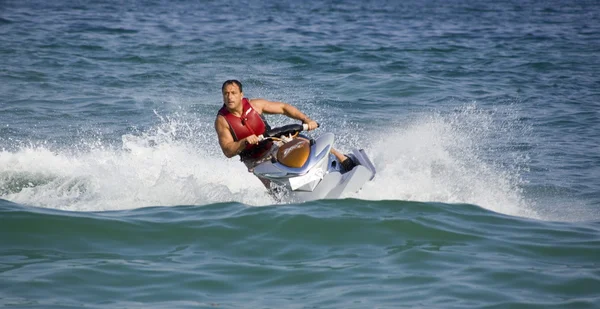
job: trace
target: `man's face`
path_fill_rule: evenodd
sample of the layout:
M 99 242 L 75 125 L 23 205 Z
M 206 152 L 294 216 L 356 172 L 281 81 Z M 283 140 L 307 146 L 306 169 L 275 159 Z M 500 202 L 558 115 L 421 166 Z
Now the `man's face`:
M 241 103 L 243 97 L 243 93 L 239 90 L 238 86 L 234 84 L 229 84 L 224 87 L 222 94 L 224 103 L 228 109 L 234 109 L 238 107 Z

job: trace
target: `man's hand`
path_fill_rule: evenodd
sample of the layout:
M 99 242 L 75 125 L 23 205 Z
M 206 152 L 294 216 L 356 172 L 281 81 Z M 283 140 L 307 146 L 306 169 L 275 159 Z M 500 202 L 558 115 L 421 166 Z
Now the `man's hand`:
M 303 123 L 306 123 L 308 125 L 308 129 L 309 131 L 312 130 L 316 129 L 318 126 L 317 122 L 314 121 L 310 119 L 309 119 Z
M 259 138 L 255 135 L 254 134 L 245 138 L 245 143 L 248 144 L 258 144 L 259 142 Z

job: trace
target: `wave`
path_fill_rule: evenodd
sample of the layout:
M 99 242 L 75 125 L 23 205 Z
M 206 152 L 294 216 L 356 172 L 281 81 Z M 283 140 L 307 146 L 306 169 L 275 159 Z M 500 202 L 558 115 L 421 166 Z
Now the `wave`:
M 597 235 L 600 231 L 600 222 L 548 222 L 510 216 L 487 210 L 476 205 L 402 201 L 370 201 L 354 199 L 324 200 L 284 206 L 250 207 L 237 202 L 217 203 L 203 206 L 183 205 L 172 207 L 150 207 L 127 210 L 94 212 L 68 211 L 24 206 L 0 199 L 0 217 L 4 218 L 0 232 L 18 236 L 2 244 L 9 247 L 12 242 L 34 247 L 43 243 L 22 242 L 26 239 L 32 241 L 41 235 L 44 243 L 52 242 L 59 247 L 89 242 L 114 246 L 116 240 L 122 247 L 133 246 L 139 248 L 145 246 L 170 247 L 179 242 L 196 238 L 213 244 L 234 242 L 239 243 L 250 242 L 258 237 L 265 241 L 274 237 L 297 244 L 305 242 L 315 245 L 365 244 L 382 245 L 393 243 L 393 239 L 399 236 L 410 240 L 426 239 L 431 244 L 453 243 L 466 245 L 486 241 L 498 244 L 507 243 L 517 246 L 543 249 L 557 243 L 566 248 L 591 250 L 585 254 L 593 255 L 594 246 L 598 245 Z M 103 251 L 96 246 L 93 250 Z
M 74 211 L 101 211 L 131 209 L 152 206 L 202 205 L 227 202 L 237 202 L 252 206 L 267 206 L 275 203 L 256 178 L 247 172 L 242 164 L 233 159 L 226 159 L 218 148 L 212 127 L 205 125 L 195 126 L 196 123 L 207 123 L 175 114 L 168 117 L 156 114 L 160 122 L 154 127 L 140 133 L 121 135 L 121 144 L 115 145 L 99 142 L 95 139 L 53 148 L 45 144 L 14 147 L 18 150 L 0 150 L 0 197 L 20 204 Z M 346 125 L 333 130 L 338 137 L 336 148 L 364 147 L 378 170 L 377 177 L 359 192 L 345 197 L 369 200 L 424 201 L 461 204 L 474 204 L 499 213 L 541 219 L 556 220 L 552 213 L 545 213 L 538 208 L 534 199 L 526 195 L 523 173 L 527 171 L 528 146 L 514 141 L 514 135 L 527 132 L 509 119 L 519 117 L 506 112 L 500 117 L 494 114 L 502 111 L 481 110 L 476 104 L 470 104 L 450 114 L 428 113 L 383 130 L 376 128 L 368 130 Z M 582 220 L 577 216 L 568 221 Z
M 0 276 L 4 277 L 7 287 L 0 303 L 17 303 L 35 299 L 45 306 L 87 303 L 117 304 L 135 307 L 159 301 L 167 307 L 175 300 L 211 301 L 216 304 L 229 304 L 252 298 L 247 293 L 265 295 L 269 299 L 273 290 L 289 299 L 306 302 L 296 298 L 323 293 L 319 300 L 345 304 L 348 294 L 367 290 L 370 300 L 379 304 L 389 301 L 393 303 L 437 304 L 436 297 L 442 291 L 445 298 L 458 302 L 465 297 L 482 297 L 481 285 L 495 287 L 485 291 L 485 302 L 489 304 L 510 294 L 510 303 L 517 305 L 552 296 L 552 302 L 576 301 L 588 305 L 597 300 L 598 277 L 594 275 L 600 222 L 579 223 L 538 221 L 499 214 L 474 205 L 345 199 L 316 201 L 299 205 L 252 207 L 232 202 L 198 206 L 154 207 L 115 211 L 77 212 L 22 206 L 0 200 L 0 234 L 7 235 L 2 242 L 3 267 Z M 33 280 L 35 295 L 24 294 Z M 417 286 L 421 288 L 418 300 L 411 296 Z

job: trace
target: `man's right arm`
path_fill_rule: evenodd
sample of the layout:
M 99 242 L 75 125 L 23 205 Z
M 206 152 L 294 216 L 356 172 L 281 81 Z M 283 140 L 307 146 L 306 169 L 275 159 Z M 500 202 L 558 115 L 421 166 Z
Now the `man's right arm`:
M 246 138 L 239 141 L 235 141 L 229 129 L 229 126 L 225 118 L 219 115 L 215 121 L 215 129 L 217 133 L 220 145 L 223 152 L 226 157 L 230 158 L 239 154 L 245 148 L 246 144 Z
M 215 129 L 218 135 L 219 143 L 223 152 L 226 157 L 230 158 L 237 155 L 244 150 L 247 144 L 259 144 L 259 138 L 255 135 L 251 135 L 238 141 L 235 141 L 229 129 L 229 125 L 223 116 L 218 115 L 215 121 Z

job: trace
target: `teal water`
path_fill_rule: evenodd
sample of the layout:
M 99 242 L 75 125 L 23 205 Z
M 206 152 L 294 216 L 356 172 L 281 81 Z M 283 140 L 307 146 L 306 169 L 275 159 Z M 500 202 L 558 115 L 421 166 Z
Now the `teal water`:
M 292 308 L 337 307 L 428 307 L 597 308 L 600 285 L 597 255 L 600 227 L 598 223 L 573 224 L 530 220 L 493 213 L 476 206 L 396 201 L 364 201 L 348 199 L 285 206 L 251 207 L 234 203 L 199 206 L 161 207 L 102 213 L 77 213 L 30 209 L 3 204 L 1 233 L 3 237 L 3 306 L 56 308 L 103 307 L 135 308 L 286 307 Z
M 0 307 L 48 308 L 600 308 L 600 275 L 597 253 L 600 248 L 600 126 L 600 53 L 600 6 L 597 1 L 478 1 L 415 1 L 279 2 L 107 1 L 92 3 L 61 1 L 0 1 Z M 365 148 L 378 170 L 377 177 L 360 191 L 338 200 L 277 204 L 239 161 L 222 156 L 212 124 L 221 102 L 220 84 L 231 77 L 242 80 L 246 96 L 290 102 L 323 125 L 311 134 L 334 132 L 338 149 Z M 273 126 L 289 123 L 284 117 L 268 116 Z

